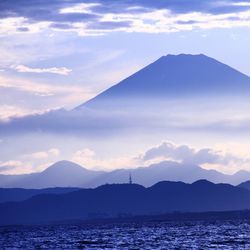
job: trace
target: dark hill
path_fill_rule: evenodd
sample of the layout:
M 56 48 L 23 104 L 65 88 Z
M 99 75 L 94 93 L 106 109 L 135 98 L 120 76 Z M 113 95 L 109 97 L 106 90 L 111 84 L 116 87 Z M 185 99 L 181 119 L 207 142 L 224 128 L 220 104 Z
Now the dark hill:
M 43 194 L 63 194 L 79 190 L 79 188 L 67 188 L 59 187 L 57 188 L 35 189 L 12 188 L 0 188 L 0 203 L 2 203 L 12 201 L 22 201 L 30 198 L 36 195 Z
M 7 224 L 47 223 L 71 220 L 84 220 L 92 218 L 110 218 L 120 216 L 128 216 L 162 214 L 175 211 L 184 212 L 224 211 L 250 209 L 250 192 L 246 190 L 226 184 L 214 184 L 205 180 L 201 180 L 191 184 L 187 184 L 180 182 L 160 182 L 149 188 L 134 184 L 120 184 L 106 185 L 93 189 L 85 189 L 65 194 L 58 195 L 52 194 L 44 194 L 32 197 L 31 199 L 21 202 L 0 203 L 0 222 L 2 225 Z
M 243 182 L 238 185 L 238 187 L 240 187 L 246 189 L 250 191 L 250 181 L 249 180 L 244 182 Z

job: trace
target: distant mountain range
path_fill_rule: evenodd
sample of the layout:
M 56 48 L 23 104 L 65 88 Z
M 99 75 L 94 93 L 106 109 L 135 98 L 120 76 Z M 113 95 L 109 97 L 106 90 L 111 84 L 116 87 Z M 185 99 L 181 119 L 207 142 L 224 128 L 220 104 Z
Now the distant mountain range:
M 205 180 L 201 180 L 189 185 L 182 182 L 160 182 L 148 188 L 142 186 L 137 184 L 120 184 L 104 185 L 94 189 L 84 189 L 64 194 L 40 194 L 21 202 L 0 203 L 0 225 L 35 223 L 50 223 L 62 221 L 77 220 L 83 220 L 97 218 L 107 218 L 120 216 L 127 217 L 141 215 L 155 215 L 173 212 L 192 212 L 215 211 L 226 211 L 250 209 L 250 191 L 239 187 L 235 187 L 228 184 L 214 184 Z
M 159 181 L 182 181 L 186 183 L 191 183 L 200 179 L 206 179 L 215 183 L 229 183 L 235 185 L 237 185 L 244 181 L 250 180 L 250 172 L 246 171 L 240 171 L 232 175 L 227 175 L 214 170 L 207 170 L 195 165 L 182 164 L 180 163 L 166 161 L 146 167 L 140 167 L 133 169 L 120 169 L 109 172 L 88 170 L 75 163 L 67 161 L 61 161 L 54 164 L 42 172 L 22 175 L 0 175 L 0 187 L 5 188 L 37 188 L 66 187 L 78 187 L 85 188 L 96 187 L 107 183 L 111 184 L 118 183 L 128 183 L 130 173 L 131 174 L 133 182 L 148 187 Z

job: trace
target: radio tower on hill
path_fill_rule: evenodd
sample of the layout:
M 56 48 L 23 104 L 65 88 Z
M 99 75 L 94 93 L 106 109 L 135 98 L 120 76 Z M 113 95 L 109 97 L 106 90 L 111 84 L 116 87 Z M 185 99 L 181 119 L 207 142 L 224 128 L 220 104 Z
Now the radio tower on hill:
M 132 184 L 132 177 L 130 172 L 129 177 L 129 184 Z

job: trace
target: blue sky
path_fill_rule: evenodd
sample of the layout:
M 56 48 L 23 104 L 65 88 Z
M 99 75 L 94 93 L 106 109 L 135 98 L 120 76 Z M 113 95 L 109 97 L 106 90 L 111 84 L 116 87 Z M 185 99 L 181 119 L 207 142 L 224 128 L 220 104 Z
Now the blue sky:
M 2 123 L 6 123 L 15 117 L 40 113 L 59 108 L 71 109 L 135 72 L 163 55 L 184 53 L 193 54 L 203 53 L 227 64 L 250 76 L 249 62 L 250 58 L 250 1 L 215 1 L 207 0 L 201 1 L 187 0 L 169 1 L 131 0 L 113 1 L 109 0 L 85 1 L 71 0 L 65 1 L 12 0 L 0 2 L 0 7 L 0 119 Z M 16 165 L 19 169 L 12 172 L 32 171 L 34 166 L 41 166 L 40 169 L 52 162 L 60 159 L 65 155 L 67 159 L 72 159 L 77 152 L 91 148 L 98 155 L 108 158 L 120 158 L 121 152 L 109 152 L 112 150 L 102 150 L 104 144 L 99 142 L 94 144 L 91 140 L 85 138 L 83 143 L 71 136 L 73 146 L 69 148 L 62 146 L 64 139 L 54 135 L 45 135 L 50 138 L 45 142 L 36 135 L 40 147 L 33 147 L 32 143 L 22 147 L 24 141 L 33 136 L 28 135 L 19 135 L 20 144 L 10 135 L 0 137 L 0 147 L 8 145 L 8 149 L 2 150 L 0 165 L 3 167 Z M 171 140 L 181 144 L 185 142 L 200 147 L 221 144 L 244 145 L 244 136 L 237 136 L 229 135 L 230 139 L 213 139 L 204 146 L 198 139 L 190 141 L 188 135 L 178 136 L 167 135 L 153 140 L 148 138 L 137 147 L 133 147 L 134 151 L 146 150 L 151 144 L 159 144 L 161 140 Z M 122 154 L 133 154 L 131 149 Z M 127 145 L 126 138 L 123 143 Z M 96 164 L 92 162 L 91 167 Z

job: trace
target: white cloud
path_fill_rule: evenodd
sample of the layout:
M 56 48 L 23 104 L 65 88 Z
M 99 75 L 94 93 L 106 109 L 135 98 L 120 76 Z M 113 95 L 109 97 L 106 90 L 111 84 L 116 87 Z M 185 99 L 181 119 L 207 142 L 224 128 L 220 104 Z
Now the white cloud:
M 60 110 L 59 108 L 53 109 L 49 109 L 39 110 L 22 108 L 17 106 L 9 105 L 7 105 L 3 104 L 5 105 L 0 105 L 0 122 L 7 122 L 11 121 L 12 118 L 19 118 L 32 115 L 40 115 L 45 114 L 51 112 Z
M 250 2 L 234 2 L 236 3 L 231 3 L 232 6 L 240 6 L 245 7 L 250 6 Z
M 11 161 L 0 162 L 0 166 L 2 167 L 4 166 L 13 167 L 19 167 L 23 165 L 24 164 L 20 161 L 10 160 Z
M 10 18 L 4 18 L 0 19 L 0 34 L 3 35 L 8 35 L 16 33 L 24 33 L 19 31 L 19 28 L 24 27 L 28 28 L 26 33 L 37 33 L 49 27 L 49 26 L 51 22 L 46 22 L 48 21 L 42 22 L 34 22 L 30 23 L 28 22 L 28 18 L 20 17 L 12 17 Z
M 8 105 L 0 105 L 0 121 L 7 121 L 12 117 L 19 117 L 27 115 L 33 113 L 29 110 L 27 110 L 16 106 Z
M 59 10 L 59 15 L 72 14 L 86 14 L 95 15 L 100 19 L 88 20 L 87 18 L 87 22 L 74 21 L 68 20 L 70 27 L 66 29 L 59 29 L 53 28 L 53 21 L 31 22 L 26 18 L 21 17 L 0 19 L 0 34 L 7 34 L 20 33 L 19 29 L 24 27 L 28 30 L 24 33 L 35 33 L 43 31 L 54 30 L 58 32 L 75 32 L 80 36 L 95 36 L 104 35 L 113 32 L 132 32 L 155 33 L 162 33 L 183 31 L 197 29 L 227 28 L 238 27 L 250 27 L 250 10 L 245 10 L 223 14 L 204 13 L 200 11 L 177 14 L 168 9 L 145 9 L 145 11 L 135 12 L 106 12 L 104 11 L 100 12 L 92 7 L 100 6 L 100 3 L 81 3 L 69 7 L 63 8 Z M 120 23 L 118 22 L 130 23 L 130 25 L 123 25 L 115 27 L 109 26 L 108 25 L 103 28 L 92 28 L 86 23 L 94 24 L 99 22 L 105 22 Z M 229 3 L 225 1 L 220 1 L 211 5 L 222 7 L 233 6 L 246 7 L 250 6 L 250 2 L 241 2 Z M 131 10 L 141 8 L 138 6 L 130 6 L 127 10 Z
M 209 163 L 213 164 L 214 163 L 222 160 L 222 156 L 220 152 L 216 152 L 211 149 L 207 148 L 196 150 L 187 145 L 177 145 L 171 142 L 164 142 L 158 146 L 152 148 L 145 152 L 143 159 L 144 161 L 148 161 L 152 160 L 156 158 L 164 158 L 169 160 L 180 161 L 186 163 L 191 163 L 201 165 L 199 164 Z
M 45 151 L 39 151 L 24 155 L 22 155 L 15 160 L 10 160 L 2 162 L 0 160 L 0 173 L 3 174 L 24 174 L 43 171 L 55 162 L 59 160 L 58 156 L 59 157 L 61 153 L 59 149 L 57 148 L 52 148 Z
M 33 159 L 37 160 L 51 158 L 55 158 L 59 156 L 60 154 L 60 150 L 56 148 L 52 148 L 46 151 L 42 151 L 34 152 L 30 154 L 24 155 L 21 157 L 24 159 L 35 160 Z
M 48 162 L 40 164 L 35 164 L 30 161 L 11 160 L 3 162 L 0 161 L 0 174 L 12 175 L 23 174 L 28 174 L 36 172 L 40 172 L 44 170 L 54 163 L 52 162 Z
M 112 158 L 108 159 L 98 158 L 96 154 L 93 150 L 86 148 L 84 148 L 84 149 L 76 151 L 72 157 L 72 161 L 81 165 L 87 168 L 93 169 L 106 170 L 112 170 L 118 168 L 131 168 L 137 166 L 139 163 L 138 158 L 134 157 L 120 157 Z
M 100 158 L 93 150 L 86 148 L 85 149 L 76 151 L 72 157 L 71 160 L 87 168 L 102 170 L 111 170 L 123 168 L 133 168 L 141 166 L 147 166 L 164 161 L 173 161 L 188 164 L 194 164 L 210 169 L 215 169 L 227 173 L 233 173 L 241 169 L 250 170 L 250 153 L 242 155 L 240 151 L 238 152 L 235 145 L 230 150 L 223 145 L 216 145 L 215 148 L 204 148 L 198 149 L 185 145 L 180 145 L 170 142 L 164 142 L 159 145 L 150 148 L 144 152 L 129 156 L 124 156 L 109 158 Z
M 92 8 L 98 6 L 102 5 L 99 3 L 81 3 L 73 6 L 60 9 L 59 13 L 63 14 L 70 13 L 89 13 L 87 14 L 93 13 Z
M 24 65 L 18 65 L 13 67 L 17 72 L 26 73 L 49 73 L 63 75 L 68 75 L 72 70 L 65 67 L 60 67 L 42 68 L 34 68 L 28 67 Z
M 25 163 L 21 161 L 17 160 L 8 160 L 10 161 L 1 162 L 0 160 L 0 173 L 3 174 L 12 174 L 25 173 L 27 169 L 31 170 L 32 168 L 32 166 L 30 162 L 25 162 Z
M 241 169 L 250 170 L 250 154 L 247 149 L 249 145 L 235 144 L 236 143 L 226 145 L 222 144 L 215 145 L 214 148 L 204 148 L 198 149 L 191 147 L 187 145 L 178 145 L 171 142 L 164 142 L 157 146 L 153 147 L 145 152 L 142 156 L 143 162 L 149 164 L 159 162 L 165 160 L 171 160 L 184 163 L 185 164 L 194 164 L 199 165 L 208 169 L 215 169 L 227 173 L 233 173 Z

